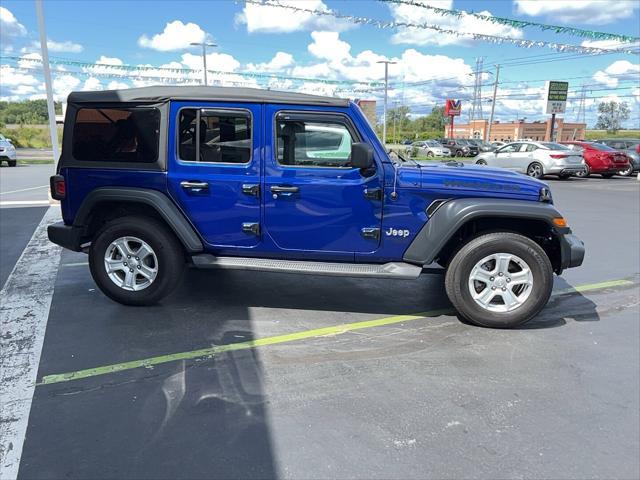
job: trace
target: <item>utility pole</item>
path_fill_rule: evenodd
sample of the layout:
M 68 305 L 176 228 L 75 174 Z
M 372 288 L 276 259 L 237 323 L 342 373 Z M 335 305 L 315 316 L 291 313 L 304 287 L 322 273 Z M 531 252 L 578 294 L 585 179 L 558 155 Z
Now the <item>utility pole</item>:
M 193 46 L 201 46 L 202 48 L 203 67 L 204 79 L 204 86 L 208 85 L 207 76 L 206 50 L 206 47 L 216 47 L 217 45 L 213 43 L 205 42 L 191 42 L 190 45 Z
M 383 138 L 382 140 L 386 150 L 386 135 L 387 113 L 388 89 L 388 64 L 395 64 L 398 62 L 393 61 L 386 60 L 382 61 L 375 62 L 377 63 L 381 63 L 385 65 L 385 79 L 384 94 L 383 117 L 384 118 L 383 123 Z
M 476 119 L 483 120 L 482 105 L 482 84 L 483 62 L 483 57 L 478 57 L 476 60 L 476 66 L 474 88 L 473 99 L 470 111 L 469 119 L 469 123 Z
M 492 102 L 491 111 L 488 125 L 486 141 L 491 142 L 491 137 L 490 137 L 492 126 L 494 115 L 495 106 L 496 100 L 497 89 L 499 80 L 499 74 L 500 66 L 498 63 L 496 66 L 496 70 Z
M 394 101 L 394 107 L 393 126 L 393 136 L 394 142 L 397 142 L 396 131 L 396 124 L 398 113 L 397 109 L 398 107 L 398 101 Z
M 52 82 L 49 62 L 47 40 L 42 0 L 35 0 L 36 12 L 39 30 L 41 47 L 41 52 L 46 92 L 51 144 L 53 153 L 54 173 L 57 171 L 57 164 L 59 157 L 59 153 L 57 129 L 55 117 L 55 108 L 52 89 Z

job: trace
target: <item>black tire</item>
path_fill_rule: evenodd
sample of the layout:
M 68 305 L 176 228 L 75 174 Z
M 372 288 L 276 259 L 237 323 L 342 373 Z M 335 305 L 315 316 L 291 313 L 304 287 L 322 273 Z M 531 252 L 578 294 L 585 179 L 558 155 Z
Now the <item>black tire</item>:
M 435 154 L 431 151 L 428 151 L 426 155 L 428 157 L 433 157 L 434 155 Z
M 9 160 L 8 163 L 9 167 L 16 167 L 17 165 L 17 161 L 15 160 Z
M 633 165 L 630 165 L 628 169 L 620 171 L 618 174 L 621 176 L 629 177 L 633 175 L 634 171 Z
M 505 232 L 497 232 L 476 237 L 461 247 L 451 260 L 447 269 L 445 279 L 446 292 L 451 302 L 463 318 L 469 322 L 479 326 L 494 328 L 512 328 L 522 325 L 538 314 L 547 303 L 553 287 L 553 269 L 545 252 L 538 244 L 528 238 L 518 234 Z M 486 309 L 476 303 L 472 296 L 468 283 L 471 272 L 475 265 L 486 257 L 498 253 L 505 253 L 518 256 L 528 265 L 532 275 L 533 281 L 529 295 L 520 306 L 509 312 L 494 312 Z
M 461 150 L 456 150 L 455 155 L 457 157 L 461 157 L 465 156 Z
M 486 166 L 487 164 L 487 162 L 483 159 L 479 159 L 481 160 L 477 160 L 476 163 L 478 165 Z
M 147 217 L 130 216 L 117 219 L 107 223 L 100 229 L 93 239 L 89 254 L 90 271 L 94 280 L 102 292 L 111 299 L 126 305 L 152 305 L 158 302 L 174 290 L 181 278 L 185 268 L 185 254 L 182 246 L 172 232 L 160 221 Z M 142 290 L 134 291 L 125 290 L 112 281 L 108 275 L 105 266 L 105 255 L 110 244 L 119 237 L 135 237 L 147 243 L 153 250 L 157 259 L 157 275 L 151 284 Z
M 612 173 L 605 173 L 601 174 L 601 177 L 605 179 L 609 179 L 613 177 L 615 175 Z
M 542 165 L 538 162 L 532 162 L 527 168 L 527 175 L 533 178 L 539 179 L 543 177 L 544 175 L 544 170 Z
M 575 173 L 575 176 L 579 178 L 586 178 L 590 176 L 590 170 L 589 166 L 585 164 L 585 170 L 582 170 Z

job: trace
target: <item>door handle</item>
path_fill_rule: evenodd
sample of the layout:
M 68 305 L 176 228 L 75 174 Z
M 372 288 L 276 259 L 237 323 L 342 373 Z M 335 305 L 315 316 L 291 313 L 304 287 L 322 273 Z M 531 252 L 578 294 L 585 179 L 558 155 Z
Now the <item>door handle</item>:
M 182 181 L 180 184 L 182 188 L 189 191 L 194 193 L 198 193 L 209 189 L 209 185 L 207 182 L 193 181 Z
M 293 186 L 271 186 L 269 190 L 273 193 L 295 193 L 299 192 L 299 187 Z

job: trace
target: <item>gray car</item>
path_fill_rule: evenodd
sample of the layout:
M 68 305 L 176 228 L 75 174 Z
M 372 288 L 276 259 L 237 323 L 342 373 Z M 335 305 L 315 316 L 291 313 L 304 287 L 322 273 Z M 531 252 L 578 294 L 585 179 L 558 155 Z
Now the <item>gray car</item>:
M 630 168 L 620 172 L 620 175 L 626 176 L 630 176 L 634 173 L 640 170 L 640 139 L 622 138 L 616 138 L 612 139 L 607 139 L 597 140 L 598 143 L 602 143 L 617 150 L 624 152 L 630 159 Z
M 425 141 L 421 141 L 415 142 L 407 149 L 407 153 L 409 156 L 446 157 L 452 156 L 449 148 L 445 147 L 435 140 L 427 140 Z
M 476 159 L 476 164 L 504 168 L 528 175 L 535 178 L 541 178 L 546 175 L 555 175 L 562 179 L 566 179 L 573 175 L 578 175 L 586 170 L 582 153 L 570 150 L 566 146 L 551 142 L 518 141 L 506 144 L 495 151 L 480 154 Z
M 7 162 L 9 166 L 14 167 L 17 165 L 17 161 L 16 150 L 14 146 L 9 139 L 0 134 L 0 165 L 3 160 Z

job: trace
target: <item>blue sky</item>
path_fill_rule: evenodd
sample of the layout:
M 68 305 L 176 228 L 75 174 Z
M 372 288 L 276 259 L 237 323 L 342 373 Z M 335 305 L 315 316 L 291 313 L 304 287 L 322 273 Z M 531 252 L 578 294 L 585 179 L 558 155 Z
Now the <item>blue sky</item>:
M 201 72 L 170 71 L 166 68 L 197 69 L 203 68 L 198 50 L 188 47 L 189 40 L 209 39 L 220 45 L 208 55 L 208 69 L 233 73 L 210 74 L 211 83 L 302 90 L 317 93 L 381 99 L 381 90 L 374 83 L 382 81 L 383 69 L 376 61 L 389 58 L 399 63 L 390 67 L 390 103 L 409 105 L 413 114 L 425 114 L 447 97 L 468 100 L 473 91 L 475 59 L 483 56 L 485 72 L 493 71 L 496 63 L 502 64 L 496 109 L 497 118 L 508 121 L 518 117 L 543 118 L 541 96 L 544 79 L 569 79 L 571 98 L 565 118 L 572 121 L 577 114 L 581 85 L 587 85 L 587 123 L 594 123 L 596 103 L 608 97 L 629 103 L 633 113 L 626 126 L 637 127 L 640 122 L 640 66 L 638 54 L 583 55 L 557 52 L 548 48 L 522 48 L 512 45 L 473 41 L 422 29 L 383 29 L 290 10 L 221 0 L 216 2 L 124 1 L 44 1 L 51 58 L 59 62 L 53 65 L 55 97 L 64 98 L 70 90 L 116 88 L 171 82 L 200 82 Z M 640 37 L 640 1 L 539 1 L 517 0 L 483 1 L 445 0 L 421 2 L 438 7 L 487 13 L 493 15 Z M 0 98 L 8 100 L 43 97 L 35 2 L 3 0 L 0 12 L 2 43 Z M 469 16 L 461 20 L 412 5 L 397 5 L 374 1 L 316 0 L 285 2 L 296 6 L 382 20 L 434 24 L 453 30 L 580 45 L 589 39 L 546 31 L 531 27 L 521 29 L 485 22 Z M 490 97 L 494 76 L 483 72 L 483 97 Z M 121 65 L 146 65 L 144 72 L 122 69 Z M 619 48 L 619 43 L 588 43 L 601 48 Z M 486 117 L 491 104 L 484 100 L 483 107 Z M 71 64 L 68 60 L 106 65 Z M 290 77 L 310 79 L 305 83 Z M 246 76 L 251 72 L 266 76 Z

